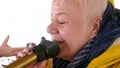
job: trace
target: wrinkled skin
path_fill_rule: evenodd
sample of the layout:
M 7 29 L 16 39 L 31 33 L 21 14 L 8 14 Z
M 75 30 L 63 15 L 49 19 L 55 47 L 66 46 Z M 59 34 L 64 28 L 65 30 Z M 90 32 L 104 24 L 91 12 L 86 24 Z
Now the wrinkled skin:
M 52 40 L 58 43 L 60 48 L 60 52 L 58 56 L 56 57 L 61 58 L 71 61 L 75 56 L 82 48 L 82 47 L 86 45 L 89 40 L 96 36 L 97 32 L 98 31 L 101 19 L 100 18 L 96 18 L 92 20 L 88 20 L 84 18 L 87 18 L 82 13 L 84 12 L 81 7 L 78 1 L 79 0 L 53 0 L 51 14 L 51 23 L 49 26 L 48 25 L 47 32 L 51 34 L 52 38 Z M 40 62 L 43 64 L 38 64 L 40 65 L 36 67 L 39 68 L 41 67 L 39 66 L 46 66 L 45 65 L 47 61 Z M 37 65 L 38 65 L 37 62 L 35 66 L 35 64 L 32 66 L 28 68 L 32 68 Z M 19 55 L 19 57 L 22 56 L 24 54 L 20 54 L 22 55 Z M 24 57 L 26 55 L 25 53 Z M 26 53 L 28 53 L 27 51 Z M 44 68 L 42 67 L 40 68 Z
M 57 56 L 63 58 L 67 60 L 72 60 L 75 56 L 88 41 L 96 35 L 98 28 L 97 24 L 92 21 L 87 21 L 89 20 L 83 18 L 86 18 L 83 13 L 81 6 L 80 6 L 78 1 L 76 0 L 77 1 L 69 0 L 53 0 L 52 8 L 51 17 L 52 22 L 51 23 L 48 27 L 47 29 L 48 33 L 50 33 L 52 37 L 52 40 L 57 42 L 59 44 L 61 51 L 59 55 Z

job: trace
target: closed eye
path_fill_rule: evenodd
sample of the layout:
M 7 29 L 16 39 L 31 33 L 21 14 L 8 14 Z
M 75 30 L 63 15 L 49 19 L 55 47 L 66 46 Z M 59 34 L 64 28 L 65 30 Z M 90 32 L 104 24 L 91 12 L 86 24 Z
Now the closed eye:
M 57 22 L 60 24 L 65 24 L 67 22 Z

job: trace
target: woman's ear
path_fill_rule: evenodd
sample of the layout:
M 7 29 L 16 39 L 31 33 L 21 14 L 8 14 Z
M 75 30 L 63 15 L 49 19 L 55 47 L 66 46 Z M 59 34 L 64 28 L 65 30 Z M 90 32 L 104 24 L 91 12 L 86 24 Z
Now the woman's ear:
M 92 31 L 91 38 L 94 38 L 97 34 L 99 30 L 101 21 L 102 21 L 102 18 L 100 17 L 98 17 L 93 20 L 92 28 L 93 26 Z

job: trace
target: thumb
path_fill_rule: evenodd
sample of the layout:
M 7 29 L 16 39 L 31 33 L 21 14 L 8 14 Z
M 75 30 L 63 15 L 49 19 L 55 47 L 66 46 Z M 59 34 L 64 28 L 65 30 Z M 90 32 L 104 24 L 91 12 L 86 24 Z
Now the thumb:
M 7 35 L 7 36 L 2 43 L 1 47 L 2 46 L 6 46 L 9 39 L 9 35 Z

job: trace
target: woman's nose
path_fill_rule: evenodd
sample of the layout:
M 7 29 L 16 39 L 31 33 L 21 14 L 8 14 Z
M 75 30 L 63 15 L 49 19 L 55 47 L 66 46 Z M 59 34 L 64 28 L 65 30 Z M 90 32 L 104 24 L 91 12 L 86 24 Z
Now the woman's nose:
M 47 30 L 48 33 L 53 34 L 59 33 L 57 26 L 57 24 L 53 23 L 52 23 L 48 25 Z

